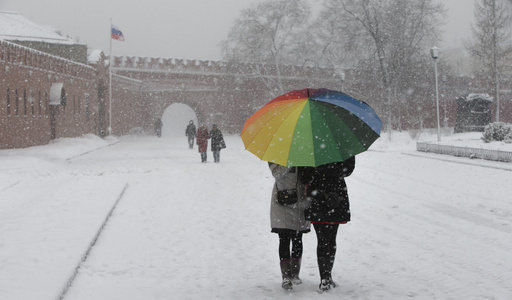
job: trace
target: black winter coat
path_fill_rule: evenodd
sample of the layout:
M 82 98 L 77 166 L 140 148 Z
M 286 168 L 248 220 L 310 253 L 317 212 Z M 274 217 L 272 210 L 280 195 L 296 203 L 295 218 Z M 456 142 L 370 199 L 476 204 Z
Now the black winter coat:
M 304 184 L 308 184 L 307 191 L 307 195 L 311 202 L 310 206 L 305 211 L 306 220 L 313 222 L 321 222 L 344 223 L 350 221 L 351 213 L 350 215 L 349 199 L 346 185 L 344 177 L 350 176 L 355 167 L 355 156 L 343 162 L 330 163 L 316 167 L 305 167 L 301 168 L 301 180 Z
M 185 134 L 187 137 L 194 138 L 196 137 L 196 126 L 194 124 L 190 124 L 186 126 Z
M 211 141 L 211 151 L 219 151 L 224 148 L 226 148 L 226 145 L 223 136 L 222 132 L 219 129 L 215 128 L 210 131 Z

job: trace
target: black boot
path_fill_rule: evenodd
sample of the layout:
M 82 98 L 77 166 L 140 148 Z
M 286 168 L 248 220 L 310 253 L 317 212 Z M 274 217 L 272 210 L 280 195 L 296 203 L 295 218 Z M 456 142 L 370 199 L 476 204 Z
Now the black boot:
M 291 261 L 291 279 L 293 284 L 296 285 L 302 284 L 302 281 L 299 276 L 301 265 L 301 258 L 293 258 L 292 256 Z
M 319 291 L 322 292 L 329 290 L 336 287 L 336 285 L 333 281 L 332 278 L 328 278 L 326 279 L 322 279 L 320 284 L 319 285 Z
M 331 274 L 334 262 L 334 257 L 320 257 L 322 258 L 318 258 L 318 263 L 321 280 L 321 282 L 319 286 L 319 289 L 321 292 L 329 290 L 336 287 L 336 284 L 333 282 Z
M 293 286 L 291 272 L 291 260 L 292 259 L 288 258 L 286 259 L 282 259 L 280 262 L 281 271 L 282 275 L 282 288 L 288 290 L 294 289 L 293 288 Z

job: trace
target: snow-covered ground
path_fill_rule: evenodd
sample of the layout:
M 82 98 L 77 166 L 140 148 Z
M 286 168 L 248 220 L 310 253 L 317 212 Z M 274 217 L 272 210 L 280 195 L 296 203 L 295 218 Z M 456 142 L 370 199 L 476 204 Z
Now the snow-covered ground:
M 91 135 L 73 139 L 61 139 L 49 145 L 15 150 L 0 150 L 0 300 L 65 299 L 329 299 L 512 299 L 512 205 L 511 198 L 512 164 L 460 158 L 415 152 L 415 142 L 407 133 L 394 133 L 390 142 L 385 135 L 375 143 L 368 152 L 358 155 L 355 173 L 347 179 L 354 221 L 341 227 L 333 276 L 339 287 L 321 295 L 316 291 L 319 282 L 315 253 L 315 232 L 305 235 L 302 277 L 304 283 L 288 293 L 281 288 L 276 235 L 269 232 L 269 201 L 273 181 L 266 164 L 245 150 L 239 136 L 226 136 L 228 148 L 221 152 L 221 163 L 202 164 L 196 149 L 189 151 L 185 137 L 130 136 L 102 139 Z M 497 143 L 483 144 L 476 133 L 443 137 L 443 143 L 466 144 L 471 147 L 492 147 L 511 152 L 510 144 Z M 436 140 L 433 135 L 422 135 L 419 140 Z

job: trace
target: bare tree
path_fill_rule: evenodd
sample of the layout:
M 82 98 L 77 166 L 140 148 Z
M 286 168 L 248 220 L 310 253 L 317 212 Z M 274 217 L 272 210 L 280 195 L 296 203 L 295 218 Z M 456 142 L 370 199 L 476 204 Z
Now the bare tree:
M 262 79 L 272 95 L 285 93 L 281 77 L 281 69 L 284 64 L 303 65 L 308 61 L 308 54 L 304 50 L 310 47 L 303 44 L 308 42 L 307 33 L 308 20 L 311 14 L 311 9 L 305 0 L 268 0 L 241 12 L 240 18 L 236 20 L 228 35 L 228 39 L 222 42 L 222 56 L 224 60 L 235 62 L 250 63 L 252 74 Z
M 435 42 L 439 41 L 440 29 L 445 12 L 443 4 L 435 4 L 433 0 L 326 0 L 324 12 L 321 16 L 325 22 L 330 22 L 334 26 L 328 27 L 332 34 L 332 43 L 325 48 L 331 48 L 332 53 L 339 55 L 339 51 L 346 53 L 357 53 L 357 65 L 373 69 L 364 73 L 373 74 L 375 80 L 374 85 L 380 86 L 384 93 L 385 126 L 390 134 L 393 121 L 394 99 L 408 97 L 412 86 L 416 85 L 412 80 L 424 80 L 420 72 L 424 71 L 428 50 Z
M 476 72 L 481 76 L 491 78 L 492 89 L 496 103 L 496 111 L 495 118 L 497 123 L 499 120 L 499 111 L 500 102 L 499 85 L 500 69 L 501 63 L 512 51 L 510 30 L 511 20 L 510 12 L 506 2 L 510 2 L 510 0 L 477 0 L 475 3 L 475 23 L 472 27 L 473 36 L 471 41 L 466 41 L 466 46 L 471 56 L 479 62 Z

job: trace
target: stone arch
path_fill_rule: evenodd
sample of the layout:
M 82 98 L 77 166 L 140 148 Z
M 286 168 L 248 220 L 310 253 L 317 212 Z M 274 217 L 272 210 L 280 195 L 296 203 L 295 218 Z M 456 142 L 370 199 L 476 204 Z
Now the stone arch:
M 196 113 L 194 109 L 188 105 L 180 102 L 176 102 L 166 107 L 164 110 L 161 118 L 163 123 L 162 132 L 162 136 L 181 136 L 185 137 L 185 129 L 191 119 L 197 127 L 198 122 L 198 118 Z

